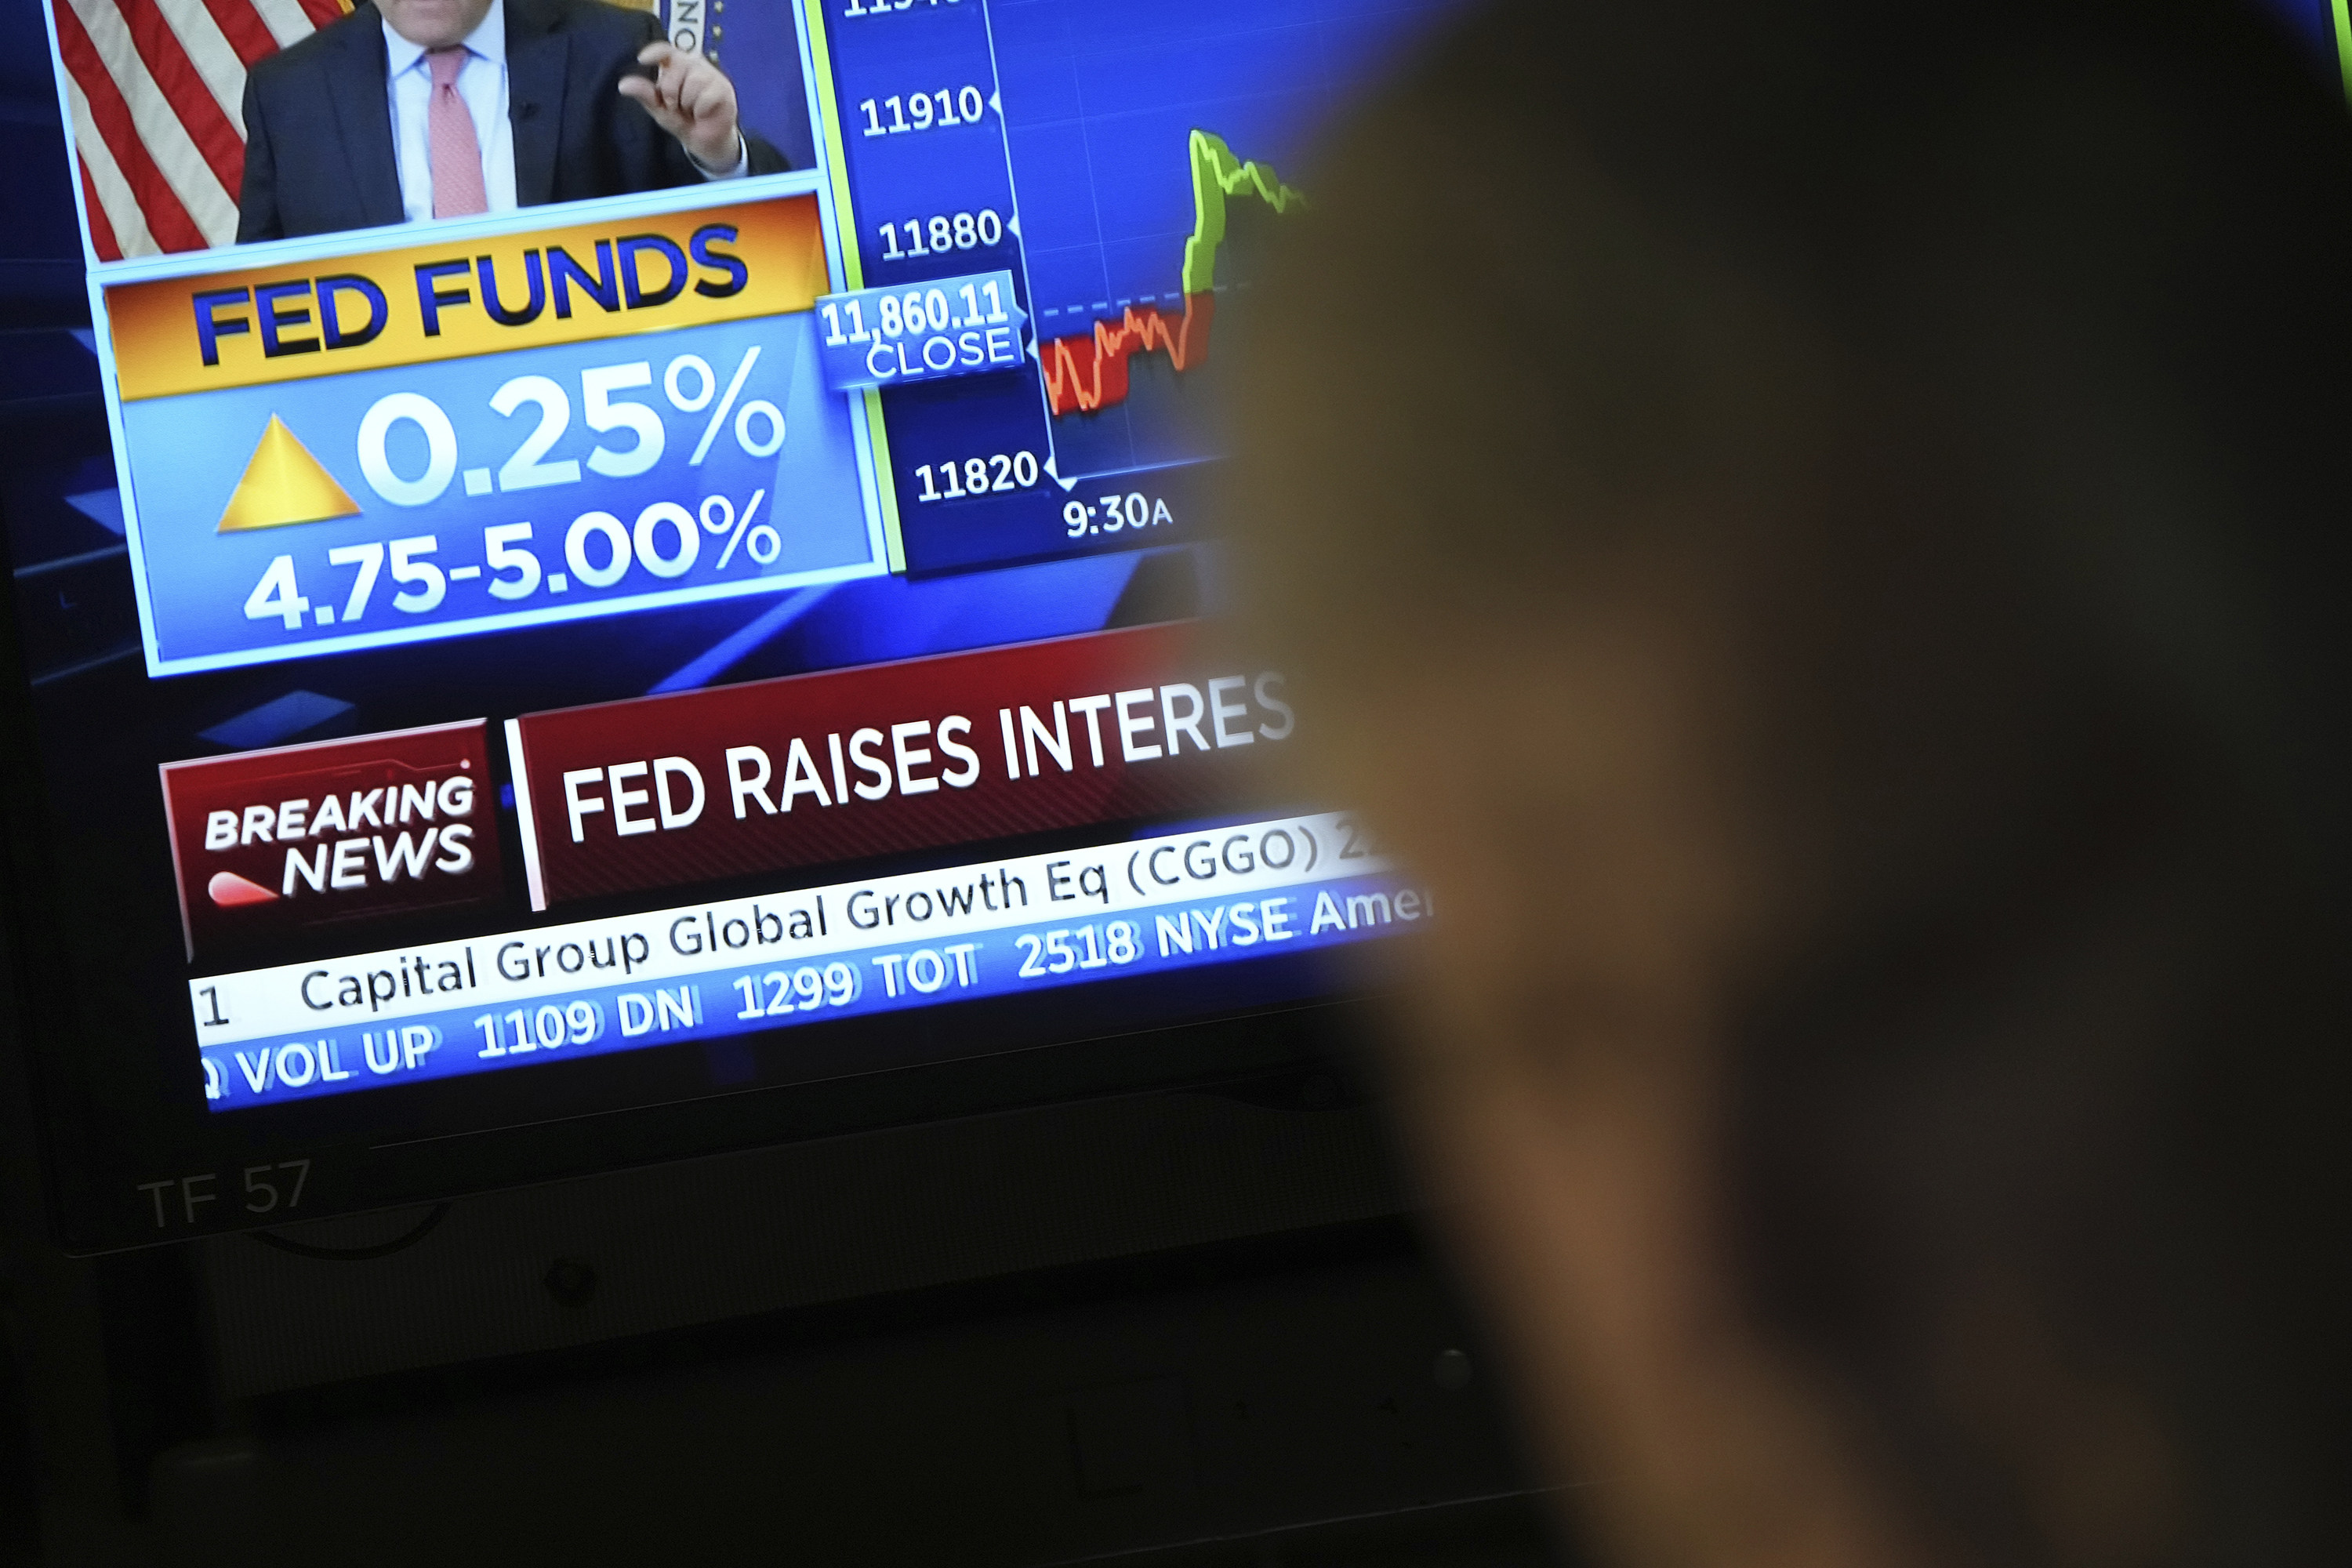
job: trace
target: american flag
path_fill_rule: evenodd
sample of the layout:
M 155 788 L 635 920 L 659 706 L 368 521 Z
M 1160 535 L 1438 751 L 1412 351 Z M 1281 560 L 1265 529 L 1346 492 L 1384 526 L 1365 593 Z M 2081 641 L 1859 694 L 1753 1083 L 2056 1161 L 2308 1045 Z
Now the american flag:
M 351 0 L 51 0 L 91 240 L 101 259 L 198 249 L 234 242 L 245 145 L 241 109 L 247 71 L 254 63 L 348 13 Z

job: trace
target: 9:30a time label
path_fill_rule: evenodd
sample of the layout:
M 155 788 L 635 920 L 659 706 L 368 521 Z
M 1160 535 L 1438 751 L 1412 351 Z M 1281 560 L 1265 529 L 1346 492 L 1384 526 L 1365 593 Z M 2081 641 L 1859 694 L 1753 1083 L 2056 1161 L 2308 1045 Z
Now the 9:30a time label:
M 1066 504 L 1062 513 L 1067 538 L 1076 539 L 1096 535 L 1137 532 L 1174 524 L 1176 518 L 1165 500 L 1133 491 L 1126 495 L 1103 495 L 1094 504 L 1074 499 Z

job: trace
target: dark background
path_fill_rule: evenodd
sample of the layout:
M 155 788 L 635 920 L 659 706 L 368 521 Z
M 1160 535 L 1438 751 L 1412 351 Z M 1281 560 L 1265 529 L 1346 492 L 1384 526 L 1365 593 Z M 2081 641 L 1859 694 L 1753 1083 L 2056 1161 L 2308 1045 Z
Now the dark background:
M 74 1260 L 55 1246 L 22 1023 L 54 1006 L 59 980 L 18 944 L 0 953 L 0 1563 L 620 1562 L 1233 1564 L 1561 1563 L 1551 1523 L 1575 1494 L 1538 1489 L 1518 1446 L 1506 1384 L 1444 1265 L 1396 1152 L 1361 1032 L 1339 1027 L 1275 1073 L 790 1143 L 172 1247 Z M 104 550 L 110 536 L 64 500 L 112 484 L 77 234 L 44 27 L 32 0 L 0 0 L 0 509 L 12 539 L 43 542 L 37 565 Z M 33 680 L 136 654 L 119 596 L 84 590 L 106 559 L 42 571 L 18 600 L 52 613 L 25 633 Z M 0 797 L 18 806 L 33 791 L 22 703 L 0 710 Z M 2334 51 L 2323 0 L 2269 0 L 2315 47 Z

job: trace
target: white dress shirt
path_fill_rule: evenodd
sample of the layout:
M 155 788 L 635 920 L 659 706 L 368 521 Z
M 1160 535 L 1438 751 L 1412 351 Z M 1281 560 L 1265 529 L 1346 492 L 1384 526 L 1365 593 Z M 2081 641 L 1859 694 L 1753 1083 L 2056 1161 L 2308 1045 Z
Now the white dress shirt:
M 512 211 L 517 205 L 515 164 L 510 120 L 503 0 L 492 0 L 486 16 L 462 43 L 468 53 L 453 85 L 472 118 L 483 162 L 484 190 L 489 212 Z M 433 216 L 433 194 L 427 122 L 432 83 L 425 48 L 401 37 L 386 21 L 387 79 L 397 170 L 405 217 L 414 223 Z M 688 154 L 688 160 L 708 180 L 738 177 L 749 173 L 747 146 L 732 168 L 712 174 Z

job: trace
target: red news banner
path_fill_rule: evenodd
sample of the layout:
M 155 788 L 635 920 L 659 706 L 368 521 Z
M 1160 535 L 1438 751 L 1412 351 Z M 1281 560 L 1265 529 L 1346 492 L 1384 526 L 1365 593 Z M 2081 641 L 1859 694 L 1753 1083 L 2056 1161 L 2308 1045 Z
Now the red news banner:
M 1217 807 L 1225 805 L 1236 762 L 1290 735 L 1295 723 L 1278 672 L 1209 668 L 1188 625 L 1133 629 L 524 716 L 506 726 L 533 907 L 960 843 Z
M 500 904 L 506 898 L 483 719 L 164 764 L 161 773 L 189 956 L 389 917 Z

